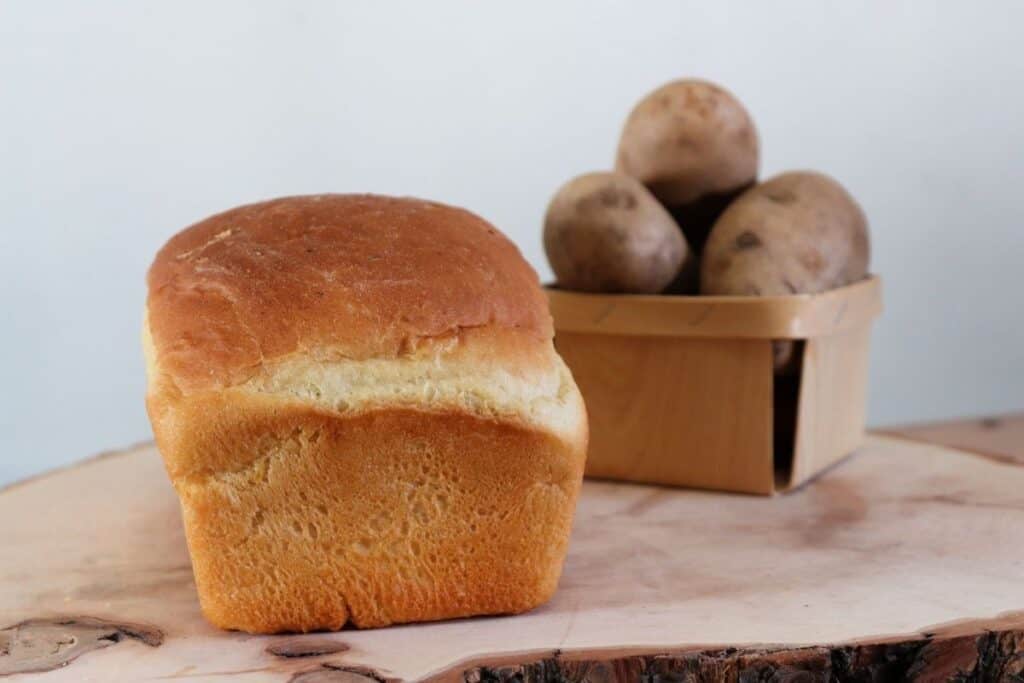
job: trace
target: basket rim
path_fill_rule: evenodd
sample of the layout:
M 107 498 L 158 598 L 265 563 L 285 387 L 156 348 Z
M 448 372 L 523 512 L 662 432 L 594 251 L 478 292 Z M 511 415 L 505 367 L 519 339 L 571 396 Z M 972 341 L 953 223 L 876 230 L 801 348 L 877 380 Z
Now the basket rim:
M 704 296 L 601 294 L 565 291 L 546 284 L 545 288 L 556 332 L 708 338 L 803 339 L 830 335 L 867 325 L 882 312 L 882 281 L 878 275 L 871 274 L 858 282 L 821 293 L 758 297 L 736 296 Z

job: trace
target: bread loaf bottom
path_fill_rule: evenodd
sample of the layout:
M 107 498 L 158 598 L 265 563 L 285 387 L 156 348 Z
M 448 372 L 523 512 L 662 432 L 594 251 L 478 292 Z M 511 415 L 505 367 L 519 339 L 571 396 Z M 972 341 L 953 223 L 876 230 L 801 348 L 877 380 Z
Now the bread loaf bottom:
M 174 453 L 167 466 L 179 495 L 202 609 L 209 620 L 219 627 L 262 633 L 340 628 L 347 623 L 365 627 L 484 614 L 520 613 L 546 601 L 555 591 L 565 553 L 585 456 L 580 446 L 530 426 L 457 412 L 427 412 L 411 408 L 381 408 L 347 416 L 276 398 L 230 390 L 191 397 L 189 415 L 179 416 L 192 428 L 176 432 L 173 444 L 160 444 L 165 453 Z

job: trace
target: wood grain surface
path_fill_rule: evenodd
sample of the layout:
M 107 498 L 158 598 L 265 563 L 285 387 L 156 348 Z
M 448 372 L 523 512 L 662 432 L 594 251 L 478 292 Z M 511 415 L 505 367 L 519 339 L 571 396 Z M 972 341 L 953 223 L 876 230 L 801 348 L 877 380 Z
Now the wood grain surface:
M 989 432 L 1020 429 L 1024 419 L 1004 418 L 995 426 L 956 431 L 957 442 L 977 453 L 909 441 L 907 428 L 900 437 L 872 436 L 862 450 L 808 485 L 779 498 L 764 498 L 598 482 L 585 483 L 569 558 L 554 601 L 530 614 L 363 631 L 260 637 L 216 631 L 199 614 L 176 500 L 151 445 L 107 455 L 0 490 L 0 676 L 35 681 L 186 680 L 190 681 L 541 680 L 1019 680 L 1024 674 L 1024 471 L 1019 438 Z
M 880 433 L 903 437 L 912 440 L 948 446 L 972 452 L 980 456 L 1011 464 L 1024 464 L 1024 414 L 981 417 L 889 428 Z
M 772 384 L 770 343 L 762 340 L 686 340 L 682 343 L 662 337 L 635 337 L 558 332 L 555 345 L 573 373 L 587 404 L 591 434 L 586 470 L 588 476 L 618 481 L 649 482 L 766 494 L 772 493 L 775 485 L 772 452 Z

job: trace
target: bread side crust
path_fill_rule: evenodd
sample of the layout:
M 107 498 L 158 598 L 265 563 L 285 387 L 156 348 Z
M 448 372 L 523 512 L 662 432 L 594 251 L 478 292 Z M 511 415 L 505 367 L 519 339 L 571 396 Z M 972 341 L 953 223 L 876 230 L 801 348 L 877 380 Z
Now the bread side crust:
M 349 415 L 328 412 L 278 396 L 230 391 L 191 396 L 185 430 L 157 428 L 157 440 L 179 495 L 202 608 L 208 619 L 217 626 L 259 633 L 337 629 L 347 623 L 365 627 L 484 614 L 518 613 L 544 603 L 555 590 L 566 550 L 585 459 L 586 437 L 569 439 L 526 425 L 459 412 L 426 412 L 410 408 L 382 408 Z M 236 468 L 183 469 L 175 463 L 202 462 L 214 451 L 223 462 L 246 463 Z M 150 401 L 150 409 L 168 415 L 168 408 Z

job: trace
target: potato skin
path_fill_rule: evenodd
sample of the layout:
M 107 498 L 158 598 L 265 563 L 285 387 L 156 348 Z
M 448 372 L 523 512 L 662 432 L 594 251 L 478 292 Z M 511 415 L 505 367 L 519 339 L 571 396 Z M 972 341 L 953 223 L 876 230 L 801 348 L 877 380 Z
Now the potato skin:
M 549 204 L 545 218 L 543 238 L 545 250 L 559 286 L 568 290 L 611 293 L 659 293 L 675 280 L 685 264 L 692 264 L 685 239 L 673 219 L 640 182 L 626 175 L 609 172 L 596 172 L 576 177 L 559 189 Z
M 690 244 L 699 252 L 712 225 L 731 200 L 756 181 L 759 161 L 759 141 L 755 125 L 743 105 L 728 91 L 713 83 L 696 79 L 682 79 L 665 84 L 644 97 L 630 113 L 623 128 L 617 152 L 616 169 L 640 180 L 670 212 L 682 228 Z
M 858 204 L 838 182 L 821 173 L 797 171 L 779 175 L 748 190 L 735 200 L 716 222 L 706 243 L 701 265 L 701 293 L 709 295 L 771 296 L 822 292 L 860 280 L 868 274 L 870 247 L 866 217 Z M 792 343 L 775 343 L 775 364 L 777 372 L 792 368 Z

